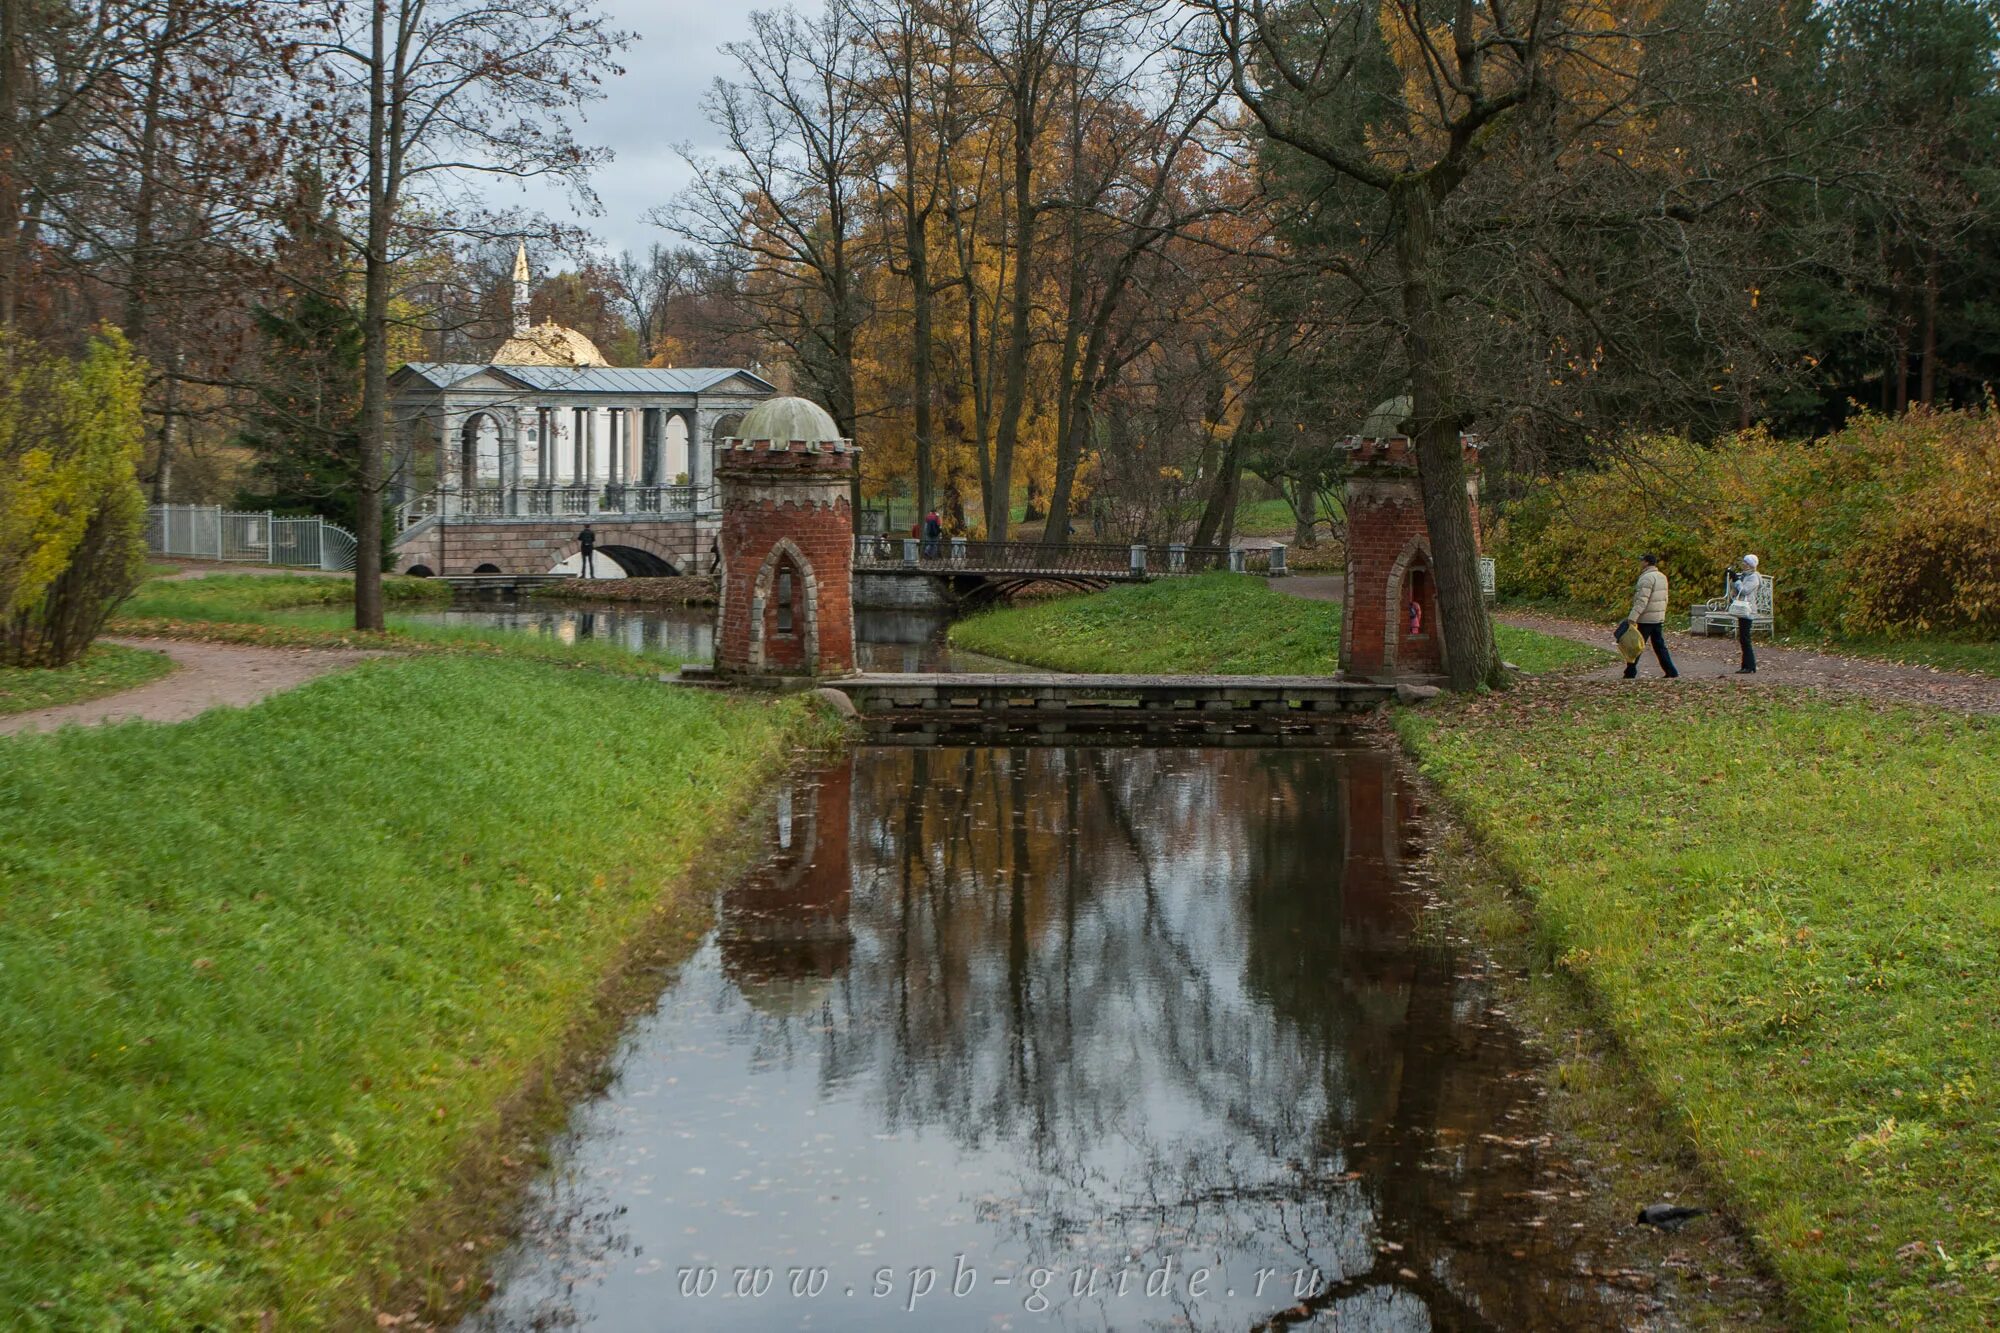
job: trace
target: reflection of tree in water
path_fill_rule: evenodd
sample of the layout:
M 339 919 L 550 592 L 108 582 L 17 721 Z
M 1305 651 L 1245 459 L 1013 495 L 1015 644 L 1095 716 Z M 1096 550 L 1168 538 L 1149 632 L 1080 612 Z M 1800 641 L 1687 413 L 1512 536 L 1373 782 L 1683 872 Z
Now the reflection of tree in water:
M 1308 1304 L 1354 1325 L 1405 1328 L 1574 1318 L 1571 1293 L 1524 1281 L 1510 1250 L 1519 1238 L 1489 1234 L 1482 1207 L 1532 1186 L 1532 1168 L 1481 1137 L 1519 1106 L 1519 1052 L 1501 1027 L 1477 1022 L 1489 1001 L 1447 950 L 1412 946 L 1410 895 L 1399 878 L 1404 798 L 1387 758 L 1363 751 L 877 750 L 822 777 L 814 813 L 793 812 L 794 844 L 729 895 L 722 946 L 729 974 L 760 1000 L 760 1047 L 783 1059 L 815 1052 L 822 1081 L 868 1088 L 886 1128 L 940 1126 L 969 1148 L 1005 1141 L 1020 1160 L 1017 1190 L 981 1209 L 1040 1263 L 1066 1270 L 1207 1254 L 1241 1276 L 1260 1264 L 1288 1270 L 1266 1312 L 1291 1305 L 1290 1268 L 1317 1268 L 1332 1287 Z

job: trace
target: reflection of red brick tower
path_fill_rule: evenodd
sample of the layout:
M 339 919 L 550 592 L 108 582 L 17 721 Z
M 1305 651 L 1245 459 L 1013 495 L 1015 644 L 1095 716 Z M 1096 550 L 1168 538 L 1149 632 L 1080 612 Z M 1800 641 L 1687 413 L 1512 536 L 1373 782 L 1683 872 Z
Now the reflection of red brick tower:
M 723 442 L 716 471 L 721 488 L 723 573 L 715 645 L 715 666 L 719 673 L 823 676 L 850 673 L 854 663 L 851 579 L 854 531 L 849 488 L 859 455 L 825 411 L 801 398 L 772 398 L 743 417 L 738 437 Z
M 807 778 L 781 786 L 776 814 L 776 836 L 768 858 L 725 893 L 719 942 L 725 973 L 761 1008 L 803 1010 L 816 1002 L 825 982 L 845 971 L 853 943 L 849 919 L 852 878 L 848 843 L 853 761 L 850 756 Z
M 1428 525 L 1423 512 L 1414 443 L 1406 436 L 1351 440 L 1352 468 L 1347 483 L 1347 565 L 1340 656 L 1343 673 L 1362 678 L 1419 677 L 1443 675 L 1442 635 Z M 1468 467 L 1467 489 L 1475 539 L 1480 539 L 1475 442 L 1462 436 Z

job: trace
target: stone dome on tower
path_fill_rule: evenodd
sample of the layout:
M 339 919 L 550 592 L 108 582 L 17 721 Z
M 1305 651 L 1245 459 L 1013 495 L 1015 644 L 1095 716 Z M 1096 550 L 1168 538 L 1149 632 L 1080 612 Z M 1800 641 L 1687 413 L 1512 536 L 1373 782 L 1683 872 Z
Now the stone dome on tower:
M 833 444 L 844 440 L 836 423 L 827 411 L 809 400 L 801 397 L 774 397 L 759 404 L 743 417 L 733 436 L 737 440 L 752 444 L 762 441 L 780 444 Z
M 557 324 L 552 319 L 536 326 L 530 324 L 530 271 L 524 243 L 518 246 L 512 277 L 513 333 L 491 357 L 490 364 L 499 365 L 582 367 L 606 367 L 610 364 L 590 338 L 580 332 Z

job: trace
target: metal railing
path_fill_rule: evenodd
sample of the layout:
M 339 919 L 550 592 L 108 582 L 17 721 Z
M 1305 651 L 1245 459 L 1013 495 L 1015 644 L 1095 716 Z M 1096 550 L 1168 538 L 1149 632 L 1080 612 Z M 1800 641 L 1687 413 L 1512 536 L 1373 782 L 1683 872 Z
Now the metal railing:
M 268 511 L 227 511 L 217 506 L 157 505 L 147 508 L 147 541 L 149 554 L 339 571 L 353 568 L 356 538 L 344 528 L 320 518 L 280 518 Z
M 477 518 L 522 517 L 580 517 L 598 515 L 649 515 L 667 517 L 690 517 L 713 509 L 713 487 L 692 485 L 637 485 L 617 484 L 526 486 L 513 487 L 479 486 L 435 490 L 400 505 L 395 515 L 398 534 L 433 516 Z

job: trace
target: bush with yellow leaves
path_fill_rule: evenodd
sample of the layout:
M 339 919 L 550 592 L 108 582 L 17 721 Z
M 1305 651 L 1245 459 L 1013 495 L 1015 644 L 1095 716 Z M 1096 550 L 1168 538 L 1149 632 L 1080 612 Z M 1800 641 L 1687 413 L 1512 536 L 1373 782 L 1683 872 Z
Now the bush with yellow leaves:
M 81 358 L 73 361 L 23 339 L 0 342 L 0 665 L 55 666 L 72 662 L 86 650 L 115 606 L 137 586 L 145 564 L 145 507 L 135 474 L 142 444 L 141 396 L 144 370 L 119 332 L 108 327 L 95 335 Z
M 1757 552 L 1765 573 L 1778 580 L 1780 623 L 1838 633 L 1881 635 L 1990 633 L 2000 629 L 2000 414 L 1991 409 L 1859 416 L 1839 432 L 1813 441 L 1782 441 L 1754 429 L 1706 446 L 1670 436 L 1632 440 L 1601 468 L 1559 478 L 1504 509 L 1493 540 L 1504 594 L 1588 603 L 1611 613 L 1623 607 L 1640 553 L 1655 551 L 1674 580 L 1676 609 L 1721 592 L 1723 572 L 1740 554 Z

